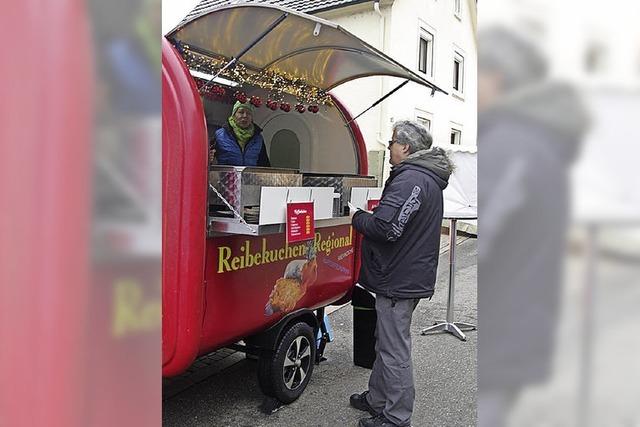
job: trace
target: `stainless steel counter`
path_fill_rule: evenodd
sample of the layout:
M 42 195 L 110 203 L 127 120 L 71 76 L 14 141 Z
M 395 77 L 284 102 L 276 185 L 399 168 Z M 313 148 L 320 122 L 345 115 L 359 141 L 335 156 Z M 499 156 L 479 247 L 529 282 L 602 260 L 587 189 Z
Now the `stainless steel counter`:
M 245 235 L 258 236 L 285 233 L 285 224 L 262 225 L 252 224 L 245 224 L 234 218 L 227 218 L 209 217 L 209 225 L 210 223 L 208 237 L 212 237 L 226 235 Z M 315 229 L 351 224 L 351 219 L 348 215 L 343 217 L 338 217 L 327 219 L 315 220 Z

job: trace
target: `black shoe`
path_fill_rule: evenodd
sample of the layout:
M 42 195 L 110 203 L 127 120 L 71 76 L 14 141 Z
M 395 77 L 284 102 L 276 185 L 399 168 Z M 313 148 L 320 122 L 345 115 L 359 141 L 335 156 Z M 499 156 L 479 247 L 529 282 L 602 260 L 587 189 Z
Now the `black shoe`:
M 397 425 L 387 419 L 382 413 L 378 415 L 370 418 L 366 418 L 360 419 L 358 427 L 397 427 Z
M 355 394 L 351 395 L 349 400 L 351 406 L 359 410 L 368 412 L 370 415 L 375 416 L 379 415 L 380 413 L 370 406 L 366 399 L 369 392 L 367 391 L 360 394 Z

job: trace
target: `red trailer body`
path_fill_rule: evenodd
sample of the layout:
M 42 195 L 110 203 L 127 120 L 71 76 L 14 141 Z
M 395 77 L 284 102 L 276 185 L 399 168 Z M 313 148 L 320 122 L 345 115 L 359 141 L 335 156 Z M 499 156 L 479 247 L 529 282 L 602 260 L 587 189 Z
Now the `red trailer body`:
M 168 40 L 163 40 L 162 74 L 163 94 L 163 330 L 163 376 L 171 376 L 183 372 L 197 356 L 214 350 L 265 329 L 279 321 L 285 313 L 279 313 L 269 317 L 264 315 L 264 306 L 277 279 L 281 278 L 288 262 L 295 258 L 302 259 L 302 251 L 293 246 L 288 256 L 284 233 L 260 237 L 230 235 L 224 237 L 206 238 L 207 168 L 207 136 L 203 107 L 195 84 L 182 58 Z M 316 235 L 317 245 L 321 250 L 318 256 L 318 279 L 296 306 L 314 309 L 334 303 L 347 295 L 355 281 L 356 237 L 349 225 L 319 229 Z M 360 174 L 367 174 L 366 147 L 357 123 L 349 124 L 358 153 Z M 269 257 L 267 262 L 235 269 L 229 263 L 239 255 L 259 256 L 263 260 L 263 254 L 275 254 L 274 261 Z M 347 110 L 335 99 L 346 122 L 352 120 Z
M 193 81 L 190 77 L 183 61 L 167 41 L 163 39 L 162 54 L 162 82 L 163 176 L 162 181 L 163 203 L 163 246 L 162 269 L 163 273 L 162 294 L 162 331 L 163 375 L 170 376 L 184 371 L 199 353 L 201 331 L 204 309 L 204 288 L 206 209 L 207 144 L 203 108 Z
M 256 108 L 253 121 L 261 126 L 273 160 L 274 140 L 285 141 L 280 152 L 286 156 L 290 149 L 299 150 L 297 170 L 305 172 L 363 176 L 367 173 L 367 151 L 361 132 L 349 113 L 335 97 L 323 97 L 333 88 L 352 79 L 374 75 L 397 76 L 440 91 L 435 86 L 336 25 L 318 18 L 270 5 L 244 3 L 231 6 L 198 8 L 162 40 L 163 215 L 163 376 L 171 376 L 183 372 L 197 356 L 245 340 L 247 353 L 257 349 L 260 359 L 258 374 L 262 390 L 286 402 L 294 400 L 307 384 L 312 368 L 307 362 L 308 372 L 291 373 L 291 366 L 300 367 L 300 358 L 314 359 L 316 355 L 315 334 L 322 328 L 322 307 L 348 301 L 358 270 L 359 241 L 346 216 L 316 226 L 314 239 L 308 243 L 286 243 L 285 232 L 231 234 L 212 229 L 208 221 L 208 152 L 207 125 L 223 125 L 234 99 L 210 103 L 201 97 L 202 87 L 214 80 L 212 74 L 200 81 L 200 91 L 193 77 L 204 70 L 213 74 L 227 70 L 223 65 L 235 58 L 238 68 L 223 77 L 240 79 L 247 97 L 266 100 L 273 96 L 293 106 L 313 92 L 322 105 L 309 108 L 306 114 L 298 114 L 295 109 Z M 298 139 L 290 145 L 292 135 Z

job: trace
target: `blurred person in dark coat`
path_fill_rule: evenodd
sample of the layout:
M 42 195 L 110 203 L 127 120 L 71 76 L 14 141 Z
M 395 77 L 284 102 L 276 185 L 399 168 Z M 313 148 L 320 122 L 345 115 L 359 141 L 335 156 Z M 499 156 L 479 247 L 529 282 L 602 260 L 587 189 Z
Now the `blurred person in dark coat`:
M 360 419 L 360 427 L 410 426 L 415 395 L 412 366 L 410 326 L 413 312 L 421 298 L 431 298 L 434 292 L 439 254 L 440 232 L 443 213 L 443 193 L 454 166 L 442 148 L 432 146 L 432 138 L 428 130 L 416 122 L 400 121 L 394 124 L 393 137 L 389 143 L 391 171 L 383 191 L 379 206 L 371 213 L 358 210 L 352 218 L 353 227 L 364 236 L 361 253 L 362 261 L 358 283 L 376 295 L 376 357 L 369 381 L 368 390 L 350 397 L 351 406 L 369 413 L 373 417 Z
M 547 80 L 547 63 L 535 47 L 524 39 L 505 29 L 496 28 L 479 33 L 478 92 L 479 121 L 478 125 L 479 169 L 479 218 L 478 308 L 481 327 L 478 350 L 478 425 L 496 427 L 505 425 L 509 410 L 523 387 L 544 381 L 550 375 L 555 333 L 558 325 L 563 259 L 570 206 L 569 169 L 577 155 L 582 137 L 587 125 L 587 117 L 577 93 L 568 85 Z

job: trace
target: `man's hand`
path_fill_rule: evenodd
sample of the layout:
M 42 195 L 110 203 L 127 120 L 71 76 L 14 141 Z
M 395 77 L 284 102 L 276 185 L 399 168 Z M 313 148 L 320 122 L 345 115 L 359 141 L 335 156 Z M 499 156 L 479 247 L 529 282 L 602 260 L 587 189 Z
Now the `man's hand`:
M 216 150 L 213 148 L 211 148 L 209 152 L 209 163 L 213 163 L 215 160 L 215 156 Z
M 361 209 L 350 209 L 349 214 L 350 219 L 353 220 L 353 218 L 356 213 L 361 211 Z

